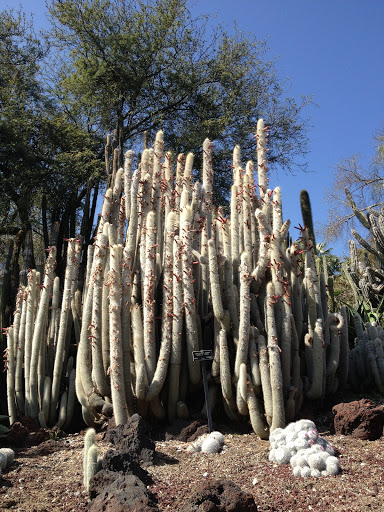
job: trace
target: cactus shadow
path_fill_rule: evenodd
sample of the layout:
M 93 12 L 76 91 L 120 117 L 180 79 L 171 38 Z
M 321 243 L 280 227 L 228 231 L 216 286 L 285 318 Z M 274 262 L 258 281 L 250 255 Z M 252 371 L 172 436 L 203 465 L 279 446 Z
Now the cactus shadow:
M 157 450 L 156 451 L 154 455 L 153 465 L 156 466 L 175 465 L 179 463 L 179 460 L 176 458 L 164 453 Z

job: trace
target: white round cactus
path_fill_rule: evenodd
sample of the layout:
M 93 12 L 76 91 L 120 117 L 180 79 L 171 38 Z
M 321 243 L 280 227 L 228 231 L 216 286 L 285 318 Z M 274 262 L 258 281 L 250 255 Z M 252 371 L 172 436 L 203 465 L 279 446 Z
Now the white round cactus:
M 1 448 L 0 451 L 0 472 L 4 470 L 7 466 L 11 465 L 14 461 L 14 452 L 12 449 L 8 448 Z
M 221 446 L 218 440 L 212 437 L 208 437 L 202 444 L 201 447 L 201 452 L 204 453 L 218 453 L 221 447 Z
M 224 444 L 224 435 L 218 431 L 214 431 L 209 434 L 205 434 L 201 436 L 195 441 L 190 445 L 188 446 L 187 451 L 190 453 L 202 452 L 203 453 L 218 453 L 222 448 Z
M 284 429 L 279 428 L 272 432 L 270 436 L 270 446 L 269 461 L 281 464 L 285 464 L 290 463 L 294 476 L 309 477 L 318 477 L 338 474 L 340 468 L 340 464 L 338 458 L 334 456 L 335 453 L 332 447 L 326 440 L 319 437 L 317 429 L 314 423 L 310 420 L 305 419 L 290 424 Z

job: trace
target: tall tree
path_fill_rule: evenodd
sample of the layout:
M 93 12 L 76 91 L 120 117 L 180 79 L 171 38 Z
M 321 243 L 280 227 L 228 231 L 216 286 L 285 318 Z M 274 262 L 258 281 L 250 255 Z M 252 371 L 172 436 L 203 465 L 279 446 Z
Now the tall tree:
M 92 116 L 92 124 L 104 132 L 116 129 L 120 147 L 127 141 L 134 144 L 140 134 L 146 131 L 152 134 L 161 127 L 165 131 L 166 145 L 178 152 L 190 147 L 198 153 L 202 141 L 206 136 L 215 141 L 217 156 L 225 146 L 241 145 L 247 157 L 253 156 L 254 142 L 253 135 L 258 117 L 264 117 L 271 126 L 269 161 L 291 170 L 299 154 L 304 154 L 306 147 L 305 125 L 301 116 L 306 99 L 299 103 L 284 96 L 284 85 L 275 74 L 274 63 L 265 59 L 265 43 L 236 31 L 231 36 L 221 27 L 212 28 L 208 17 L 192 19 L 187 0 L 66 0 L 52 0 L 49 9 L 53 26 L 52 38 L 64 57 L 58 84 L 63 101 Z
M 7 274 L 8 283 L 3 287 L 6 293 L 2 300 L 3 325 L 9 325 L 16 291 L 19 283 L 19 260 L 22 253 L 22 276 L 26 276 L 28 269 L 35 267 L 34 240 L 39 233 L 44 241 L 40 244 L 43 250 L 48 244 L 52 225 L 61 226 L 62 235 L 57 242 L 62 243 L 63 234 L 70 236 L 70 217 L 76 215 L 89 188 L 88 181 L 91 176 L 96 183 L 99 178 L 101 163 L 102 147 L 99 140 L 68 116 L 48 94 L 40 73 L 41 65 L 47 50 L 33 32 L 33 27 L 22 12 L 2 11 L 0 15 L 0 113 L 0 233 L 2 240 L 14 238 L 8 260 L 9 266 Z
M 350 238 L 350 228 L 358 228 L 362 225 L 357 221 L 354 211 L 351 206 L 351 198 L 358 209 L 366 216 L 371 210 L 379 211 L 384 205 L 382 190 L 384 183 L 384 127 L 375 135 L 374 140 L 375 151 L 373 157 L 368 161 L 368 165 L 364 165 L 362 155 L 352 155 L 339 162 L 335 168 L 332 186 L 326 190 L 326 200 L 330 206 L 328 220 L 323 231 L 323 237 L 327 242 L 341 237 Z M 346 196 L 346 189 L 349 191 Z

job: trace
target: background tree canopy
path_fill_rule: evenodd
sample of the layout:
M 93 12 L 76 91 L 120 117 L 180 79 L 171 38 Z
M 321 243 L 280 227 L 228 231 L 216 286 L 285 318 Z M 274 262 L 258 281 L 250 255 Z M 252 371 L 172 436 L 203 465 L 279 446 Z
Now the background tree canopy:
M 187 150 L 196 153 L 195 166 L 199 170 L 202 142 L 207 136 L 213 141 L 217 182 L 216 197 L 218 202 L 224 203 L 232 177 L 229 167 L 233 145 L 240 144 L 243 158 L 253 158 L 255 151 L 254 135 L 257 119 L 262 116 L 271 127 L 269 162 L 290 171 L 300 167 L 300 158 L 307 150 L 306 123 L 302 116 L 303 109 L 309 100 L 304 97 L 298 101 L 286 96 L 284 83 L 277 75 L 274 62 L 266 59 L 266 43 L 235 29 L 229 32 L 213 23 L 209 16 L 193 19 L 186 0 L 135 1 L 131 0 L 53 0 L 49 5 L 51 31 L 42 38 L 34 34 L 32 25 L 21 12 L 0 11 L 0 112 L 0 232 L 3 240 L 14 242 L 9 248 L 7 265 L 3 255 L 3 269 L 7 268 L 5 288 L 13 291 L 3 301 L 2 312 L 8 306 L 7 325 L 18 284 L 19 262 L 26 273 L 34 264 L 35 247 L 41 252 L 49 244 L 57 244 L 59 268 L 65 256 L 66 244 L 62 241 L 80 231 L 84 241 L 84 252 L 91 241 L 99 188 L 107 177 L 104 170 L 104 141 L 107 133 L 115 130 L 115 141 L 122 148 L 141 149 L 142 134 L 147 131 L 152 139 L 159 128 L 164 130 L 166 147 L 176 154 Z
M 254 156 L 254 135 L 257 118 L 264 117 L 271 126 L 269 161 L 291 171 L 297 163 L 297 157 L 306 151 L 306 127 L 301 117 L 302 109 L 308 100 L 304 98 L 300 103 L 284 96 L 284 85 L 276 75 L 274 63 L 265 59 L 266 50 L 265 43 L 235 30 L 232 36 L 221 27 L 213 27 L 210 18 L 192 19 L 186 0 L 129 1 L 119 0 L 86 0 L 62 2 L 55 0 L 50 5 L 53 43 L 63 54 L 63 60 L 57 83 L 63 101 L 87 115 L 92 125 L 105 133 L 115 127 L 121 147 L 127 140 L 132 146 L 145 130 L 153 136 L 158 129 L 164 129 L 166 146 L 176 152 L 192 151 L 199 155 L 201 143 L 207 136 L 215 142 L 215 156 L 218 163 L 228 163 L 228 152 L 239 143 L 248 159 Z M 222 187 L 224 191 L 232 177 L 224 166 Z
M 326 200 L 330 207 L 328 221 L 323 230 L 323 236 L 326 241 L 331 241 L 341 237 L 350 239 L 350 228 L 358 228 L 362 225 L 357 220 L 345 193 L 345 188 L 349 190 L 358 209 L 367 214 L 372 210 L 379 211 L 384 206 L 383 197 L 384 169 L 384 126 L 374 137 L 375 154 L 369 163 L 364 165 L 362 155 L 352 155 L 339 162 L 335 168 L 332 187 L 326 190 Z

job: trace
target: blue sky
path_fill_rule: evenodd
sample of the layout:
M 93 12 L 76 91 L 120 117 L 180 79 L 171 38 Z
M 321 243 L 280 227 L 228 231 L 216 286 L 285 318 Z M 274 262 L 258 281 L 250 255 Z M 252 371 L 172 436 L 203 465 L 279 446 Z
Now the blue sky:
M 299 195 L 301 188 L 308 190 L 311 200 L 315 227 L 326 221 L 328 205 L 324 201 L 324 189 L 331 184 L 333 170 L 336 163 L 347 156 L 359 153 L 367 157 L 374 155 L 373 136 L 383 125 L 384 66 L 382 65 L 384 45 L 384 0 L 274 0 L 265 1 L 254 0 L 210 0 L 196 2 L 192 14 L 217 13 L 216 21 L 230 28 L 236 19 L 239 30 L 255 34 L 258 39 L 268 39 L 268 58 L 277 58 L 276 69 L 281 78 L 290 78 L 288 95 L 296 97 L 303 95 L 312 95 L 317 107 L 308 107 L 311 127 L 308 133 L 310 153 L 306 157 L 309 172 L 291 177 L 281 172 L 270 178 L 270 187 L 280 186 L 282 191 L 284 219 L 289 218 L 294 226 L 301 222 Z M 43 0 L 23 0 L 24 11 L 35 13 L 36 26 L 44 26 L 45 9 Z M 19 1 L 0 0 L 0 8 L 18 7 Z M 335 253 L 342 255 L 345 249 L 344 243 L 331 243 Z

